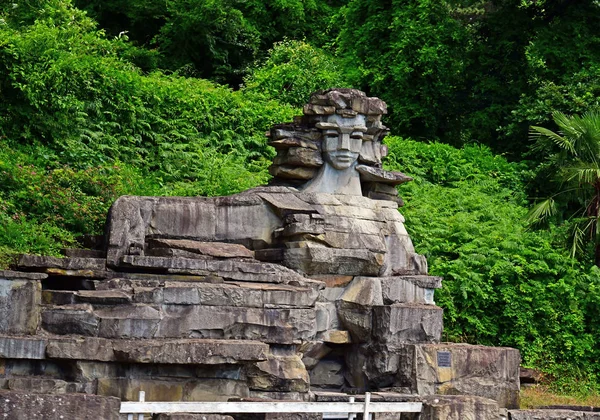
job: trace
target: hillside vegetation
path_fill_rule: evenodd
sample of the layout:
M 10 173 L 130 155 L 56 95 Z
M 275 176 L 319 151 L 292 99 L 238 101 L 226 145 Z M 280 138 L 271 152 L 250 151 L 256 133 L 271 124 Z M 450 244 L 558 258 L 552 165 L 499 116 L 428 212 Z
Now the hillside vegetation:
M 555 200 L 555 211 L 541 226 L 526 223 L 531 206 L 560 187 L 556 180 L 569 159 L 553 141 L 528 141 L 529 125 L 556 129 L 552 113 L 580 114 L 597 108 L 600 91 L 600 7 L 596 1 L 470 0 L 387 0 L 297 0 L 232 2 L 225 0 L 134 0 L 126 2 L 90 0 L 17 0 L 0 4 L 0 269 L 8 267 L 19 252 L 57 255 L 61 248 L 75 246 L 78 234 L 101 233 L 108 208 L 118 195 L 226 195 L 268 182 L 267 167 L 275 152 L 266 145 L 265 131 L 274 123 L 290 121 L 313 90 L 331 87 L 355 87 L 386 100 L 391 110 L 386 120 L 396 137 L 389 137 L 387 167 L 410 174 L 416 180 L 400 188 L 408 229 L 419 252 L 427 255 L 431 274 L 444 276 L 443 288 L 435 294 L 438 305 L 443 306 L 446 340 L 519 347 L 525 365 L 543 370 L 555 388 L 576 392 L 598 392 L 600 368 L 600 269 L 594 265 L 595 232 L 582 238 L 576 253 L 571 252 L 569 238 L 582 216 L 575 212 L 592 194 L 583 181 L 576 193 Z M 600 143 L 600 123 L 586 135 Z

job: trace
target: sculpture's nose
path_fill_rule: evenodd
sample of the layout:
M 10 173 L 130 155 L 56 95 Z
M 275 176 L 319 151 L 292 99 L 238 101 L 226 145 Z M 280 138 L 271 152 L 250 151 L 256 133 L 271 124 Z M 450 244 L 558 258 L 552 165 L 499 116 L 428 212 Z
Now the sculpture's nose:
M 343 133 L 345 134 L 340 134 L 340 138 L 339 149 L 342 150 L 350 150 L 350 134 L 349 134 Z

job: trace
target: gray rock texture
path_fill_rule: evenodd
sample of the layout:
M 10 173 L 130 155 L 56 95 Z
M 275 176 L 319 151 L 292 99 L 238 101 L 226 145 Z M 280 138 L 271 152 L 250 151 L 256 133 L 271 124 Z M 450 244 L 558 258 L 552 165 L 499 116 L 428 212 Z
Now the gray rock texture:
M 5 418 L 13 420 L 29 420 L 33 418 L 48 420 L 71 419 L 94 420 L 100 419 L 107 420 L 119 420 L 119 414 L 120 402 L 118 398 L 76 394 L 57 395 L 25 392 L 15 392 L 0 390 L 0 412 Z

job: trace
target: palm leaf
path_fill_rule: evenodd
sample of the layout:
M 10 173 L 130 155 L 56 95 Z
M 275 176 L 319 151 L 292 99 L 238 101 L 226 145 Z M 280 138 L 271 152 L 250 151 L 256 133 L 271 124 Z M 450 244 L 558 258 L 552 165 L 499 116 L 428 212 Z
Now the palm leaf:
M 577 154 L 573 144 L 569 139 L 558 134 L 548 129 L 541 127 L 535 126 L 531 126 L 530 137 L 538 139 L 542 136 L 551 140 L 557 145 L 563 149 L 568 151 L 576 156 Z
M 556 213 L 556 207 L 555 202 L 553 198 L 549 198 L 538 203 L 531 209 L 526 218 L 527 223 L 531 224 L 535 224 L 540 223 L 544 221 L 549 217 Z

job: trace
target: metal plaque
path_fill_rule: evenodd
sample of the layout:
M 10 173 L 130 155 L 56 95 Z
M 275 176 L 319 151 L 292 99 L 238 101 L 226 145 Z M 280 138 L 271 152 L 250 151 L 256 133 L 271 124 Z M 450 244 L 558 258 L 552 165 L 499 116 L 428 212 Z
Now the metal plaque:
M 437 363 L 438 367 L 451 367 L 451 353 L 447 351 L 438 351 L 437 354 Z

